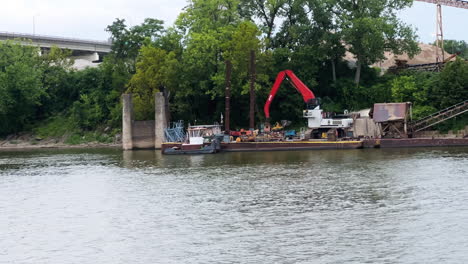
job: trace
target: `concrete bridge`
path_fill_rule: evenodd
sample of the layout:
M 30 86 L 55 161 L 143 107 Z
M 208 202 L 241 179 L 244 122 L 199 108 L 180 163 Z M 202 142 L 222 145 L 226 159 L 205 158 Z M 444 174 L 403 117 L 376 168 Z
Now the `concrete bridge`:
M 60 37 L 31 34 L 27 34 L 7 32 L 0 32 L 0 41 L 11 40 L 18 40 L 25 45 L 32 45 L 40 47 L 42 52 L 47 52 L 53 46 L 63 49 L 68 49 L 72 51 L 73 58 L 75 59 L 75 68 L 83 68 L 87 66 L 93 66 L 93 63 L 101 62 L 103 57 L 111 51 L 111 41 L 101 41 L 78 39 Z

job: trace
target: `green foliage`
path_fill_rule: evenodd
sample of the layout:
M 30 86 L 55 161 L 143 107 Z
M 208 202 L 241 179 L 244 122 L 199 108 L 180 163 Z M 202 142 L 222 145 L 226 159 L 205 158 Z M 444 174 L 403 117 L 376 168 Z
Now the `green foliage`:
M 391 89 L 392 97 L 395 102 L 410 102 L 414 101 L 414 94 L 417 90 L 417 89 L 414 76 L 401 76 L 396 78 L 391 81 Z
M 41 104 L 41 98 L 46 93 L 41 82 L 42 68 L 38 66 L 39 62 L 38 51 L 36 47 L 19 45 L 19 43 L 7 41 L 8 42 L 0 42 L 0 125 L 0 135 L 4 135 L 10 133 L 23 129 L 29 123 L 34 120 L 36 108 Z
M 52 46 L 50 50 L 40 57 L 46 67 L 55 67 L 60 68 L 66 70 L 70 70 L 74 63 L 74 59 L 70 58 L 72 55 L 72 51 L 67 49 L 61 49 L 55 46 Z
M 105 116 L 104 110 L 99 103 L 99 98 L 91 96 L 87 94 L 82 94 L 79 100 L 74 103 L 71 111 L 72 117 L 78 125 L 80 127 L 84 129 L 90 129 L 94 128 L 102 122 Z
M 270 47 L 272 42 L 273 32 L 275 28 L 275 22 L 280 19 L 282 14 L 282 10 L 287 1 L 285 0 L 272 1 L 268 0 L 242 0 L 240 6 L 240 15 L 248 19 L 252 20 L 255 18 L 261 21 L 260 27 L 266 36 L 266 42 L 268 47 Z
M 110 135 L 96 131 L 91 131 L 93 132 L 80 132 L 74 133 L 67 137 L 64 143 L 68 144 L 75 145 L 92 142 L 101 143 L 112 143 L 114 138 Z
M 74 60 L 70 58 L 71 54 L 71 50 L 63 50 L 54 46 L 46 53 L 40 57 L 42 64 L 43 73 L 41 79 L 45 92 L 41 98 L 41 104 L 37 110 L 38 119 L 47 118 L 51 115 L 59 114 L 63 111 L 78 98 L 78 92 L 75 85 L 74 86 L 75 79 L 74 77 L 75 73 L 72 67 Z
M 360 80 L 360 67 L 363 65 L 368 65 L 384 59 L 384 51 L 390 51 L 396 54 L 401 54 L 405 52 L 410 56 L 415 55 L 419 50 L 416 41 L 416 37 L 413 29 L 399 20 L 396 15 L 398 10 L 411 6 L 413 0 L 366 0 L 357 2 L 351 1 L 337 1 L 336 6 L 338 13 L 337 20 L 340 25 L 341 32 L 344 42 L 349 45 L 348 50 L 355 55 L 357 62 L 357 67 L 355 81 L 358 85 Z
M 458 56 L 464 59 L 468 59 L 468 43 L 467 43 L 463 40 L 458 41 L 456 40 L 444 40 L 444 50 L 449 53 L 451 54 L 455 54 L 459 53 L 459 55 Z
M 156 19 L 146 18 L 142 24 L 129 28 L 127 26 L 124 19 L 117 19 L 110 25 L 106 29 L 107 32 L 111 33 L 112 47 L 112 53 L 119 59 L 128 59 L 133 60 L 137 57 L 139 49 L 143 46 L 144 42 L 150 41 L 158 38 L 163 31 L 163 21 Z
M 69 134 L 74 132 L 78 129 L 75 123 L 68 117 L 62 114 L 58 114 L 58 115 L 42 121 L 33 129 L 34 134 L 41 138 L 61 138 Z
M 114 116 L 117 109 L 121 107 L 119 103 L 120 97 L 120 92 L 114 90 L 111 82 L 107 81 L 112 78 L 104 68 L 98 67 L 100 68 L 88 68 L 82 71 L 76 72 L 77 81 L 75 84 L 79 92 L 79 96 L 70 107 L 70 113 L 71 117 L 80 129 L 91 130 L 104 125 L 119 125 L 119 121 L 120 119 Z
M 127 92 L 134 94 L 134 102 L 135 118 L 138 120 L 143 120 L 152 119 L 154 116 L 154 96 L 156 92 L 166 89 L 172 90 L 174 88 L 172 83 L 177 73 L 178 62 L 174 52 L 166 52 L 165 50 L 152 46 L 143 46 L 140 51 L 140 55 L 136 67 L 136 72 L 129 81 Z
M 442 109 L 466 100 L 468 97 L 468 63 L 458 59 L 457 61 L 448 63 L 440 73 L 424 72 L 406 72 L 401 75 L 396 77 L 390 81 L 392 89 L 392 101 L 403 102 L 408 101 L 413 103 L 413 119 L 421 118 Z M 441 128 L 446 126 L 438 126 Z
M 428 105 L 417 105 L 413 107 L 413 119 L 416 120 L 427 116 L 433 113 L 438 111 L 435 107 Z
M 110 131 L 107 133 L 103 132 L 99 127 L 95 127 L 94 131 L 84 131 L 78 127 L 75 121 L 72 117 L 66 115 L 60 114 L 55 116 L 48 119 L 44 120 L 31 131 L 36 135 L 36 137 L 43 139 L 55 139 L 59 141 L 63 141 L 64 143 L 73 145 L 86 143 L 90 142 L 105 143 L 112 143 L 114 139 L 115 134 L 121 131 L 116 130 Z
M 163 90 L 169 99 L 172 120 L 184 119 L 186 123 L 210 123 L 218 119 L 224 110 L 226 60 L 232 62 L 231 89 L 231 128 L 247 127 L 249 107 L 250 68 L 249 61 L 251 51 L 255 52 L 256 119 L 261 122 L 264 117 L 261 109 L 269 93 L 278 72 L 290 68 L 319 97 L 323 98 L 323 108 L 328 111 L 358 110 L 371 107 L 375 102 L 413 101 L 414 117 L 420 117 L 468 98 L 468 64 L 461 60 L 450 63 L 439 73 L 403 72 L 396 74 L 385 73 L 367 66 L 383 58 L 384 52 L 415 54 L 418 50 L 413 30 L 396 18 L 396 12 L 411 5 L 412 0 L 372 0 L 354 1 L 320 0 L 313 1 L 303 0 L 190 0 L 172 27 L 164 28 L 161 20 L 149 18 L 139 25 L 128 27 L 123 19 L 117 19 L 105 29 L 111 34 L 112 50 L 98 67 L 78 71 L 72 68 L 71 52 L 53 47 L 46 55 L 38 56 L 37 48 L 19 45 L 13 42 L 0 43 L 0 136 L 35 127 L 33 131 L 41 137 L 63 137 L 70 145 L 89 141 L 110 142 L 113 133 L 103 133 L 104 128 L 114 131 L 120 128 L 122 107 L 120 99 L 123 92 L 133 93 L 136 120 L 152 119 L 154 115 L 154 93 Z M 284 82 L 271 106 L 272 120 L 289 119 L 298 127 L 305 125 L 302 112 L 304 105 L 301 96 L 288 82 Z M 460 51 L 464 57 L 466 42 L 446 41 L 445 47 L 449 52 Z M 354 54 L 357 60 L 356 71 L 343 60 L 346 50 Z M 443 129 L 457 126 L 466 120 L 461 117 L 457 122 L 439 127 Z
M 435 87 L 434 91 L 438 96 L 439 107 L 444 108 L 452 105 L 467 99 L 468 97 L 468 63 L 458 58 L 455 62 L 451 62 L 446 65 L 440 75 Z

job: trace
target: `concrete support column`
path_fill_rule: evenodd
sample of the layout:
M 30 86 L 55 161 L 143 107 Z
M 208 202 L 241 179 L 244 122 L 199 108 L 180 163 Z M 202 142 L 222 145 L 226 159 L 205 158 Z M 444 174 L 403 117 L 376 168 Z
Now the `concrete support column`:
M 159 92 L 155 94 L 155 147 L 156 149 L 160 149 L 164 140 L 165 136 L 164 132 L 167 127 L 166 113 L 165 109 L 166 101 L 165 103 L 165 98 L 162 92 Z
M 133 117 L 133 112 L 132 95 L 130 94 L 123 94 L 122 97 L 123 108 L 122 117 L 122 146 L 124 150 L 129 150 L 133 149 L 133 133 L 132 129 Z

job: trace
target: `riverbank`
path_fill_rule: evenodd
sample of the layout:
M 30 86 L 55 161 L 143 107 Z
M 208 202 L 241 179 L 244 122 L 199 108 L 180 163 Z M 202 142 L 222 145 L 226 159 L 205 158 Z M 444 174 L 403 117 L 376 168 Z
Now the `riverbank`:
M 121 149 L 121 144 L 94 143 L 90 142 L 92 143 L 88 143 L 78 144 L 74 145 L 61 143 L 33 144 L 24 143 L 18 144 L 4 144 L 0 143 L 0 151 L 18 150 L 22 150 L 45 149 L 69 149 L 92 148 L 112 148 Z
M 284 150 L 345 149 L 374 148 L 396 148 L 419 147 L 441 147 L 468 146 L 468 138 L 412 138 L 410 139 L 370 139 L 359 141 L 347 141 L 329 142 L 325 141 L 313 142 L 255 142 L 233 143 L 223 143 L 222 148 L 223 151 L 261 151 Z M 22 136 L 18 137 L 0 140 L 0 151 L 5 150 L 53 149 L 68 149 L 91 148 L 112 148 L 121 149 L 122 145 L 121 141 L 117 140 L 113 142 L 109 143 L 93 141 L 78 143 L 80 144 L 71 144 L 59 138 L 42 139 Z M 162 147 L 163 149 L 177 146 L 181 147 L 181 143 L 164 143 Z
M 33 135 L 20 135 L 18 136 L 10 136 L 4 139 L 0 139 L 0 150 L 18 150 L 41 149 L 63 149 L 86 148 L 121 148 L 121 144 L 120 140 L 115 140 L 112 142 L 86 141 L 83 139 L 84 142 L 77 143 L 75 144 L 71 143 L 67 143 L 66 139 L 62 138 L 50 138 L 44 139 L 32 136 Z

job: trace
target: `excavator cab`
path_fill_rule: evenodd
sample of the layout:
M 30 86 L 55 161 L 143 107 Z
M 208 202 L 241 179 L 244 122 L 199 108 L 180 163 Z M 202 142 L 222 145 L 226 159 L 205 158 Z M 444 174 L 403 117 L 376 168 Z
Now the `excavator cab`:
M 321 105 L 321 99 L 319 98 L 312 98 L 314 99 L 309 99 L 306 103 L 306 109 L 311 110 L 316 108 L 316 107 Z

